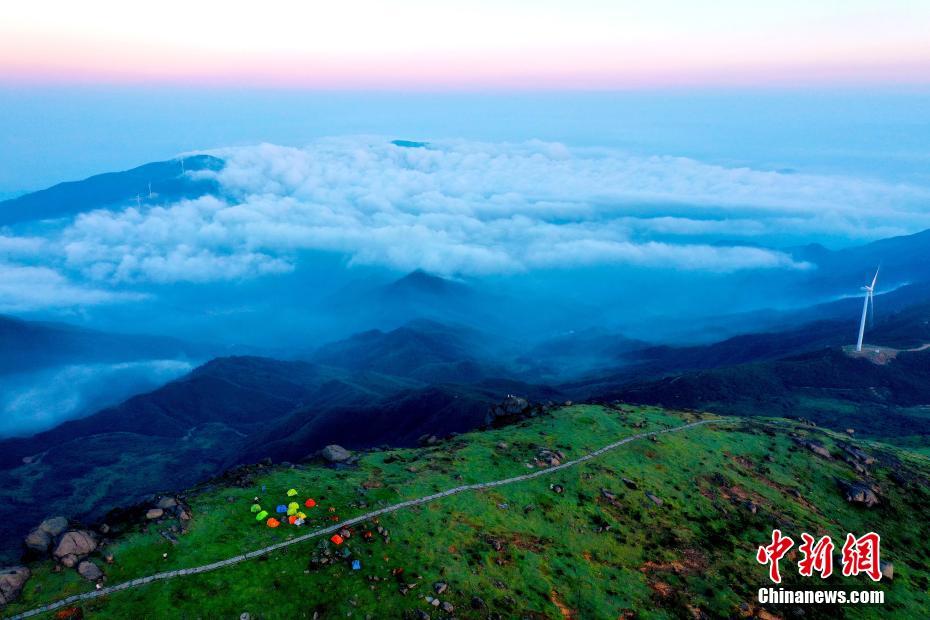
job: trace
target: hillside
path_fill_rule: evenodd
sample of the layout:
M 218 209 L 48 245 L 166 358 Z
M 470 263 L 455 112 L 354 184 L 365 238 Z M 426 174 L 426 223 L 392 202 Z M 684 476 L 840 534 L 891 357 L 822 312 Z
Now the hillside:
M 32 437 L 0 440 L 0 557 L 13 557 L 19 550 L 19 541 L 33 524 L 51 512 L 65 512 L 83 518 L 97 518 L 110 509 L 158 490 L 181 488 L 195 484 L 234 464 L 271 458 L 276 462 L 298 459 L 336 440 L 354 449 L 380 445 L 411 446 L 424 434 L 443 436 L 483 425 L 488 406 L 510 391 L 545 399 L 556 396 L 554 391 L 514 381 L 494 380 L 463 387 L 449 384 L 431 385 L 397 376 L 342 369 L 319 364 L 254 357 L 218 358 L 152 392 L 141 394 L 89 416 L 66 422 Z
M 355 526 L 341 545 L 316 538 L 212 571 L 150 583 L 57 610 L 97 618 L 147 617 L 156 609 L 164 617 L 238 617 L 246 612 L 253 618 L 403 617 L 660 618 L 749 616 L 768 612 L 781 617 L 829 618 L 926 617 L 929 546 L 922 528 L 930 517 L 930 461 L 904 451 L 785 421 L 734 419 L 627 443 L 592 460 L 530 480 L 457 495 L 393 512 Z M 430 447 L 365 453 L 353 464 L 333 469 L 313 463 L 274 467 L 248 466 L 180 495 L 186 518 L 179 521 L 171 513 L 146 519 L 146 505 L 114 517 L 107 534 L 98 534 L 102 546 L 87 557 L 105 572 L 107 586 L 159 572 L 198 566 L 242 554 L 375 509 L 464 484 L 494 480 L 546 468 L 556 452 L 571 460 L 621 438 L 712 417 L 649 408 L 571 406 L 498 430 L 466 434 Z M 883 559 L 893 563 L 893 579 L 874 584 L 863 577 L 801 578 L 790 564 L 783 564 L 784 587 L 884 590 L 884 606 L 759 606 L 753 599 L 768 570 L 754 561 L 756 547 L 769 539 L 775 526 L 797 537 L 804 530 L 843 539 L 846 532 L 881 532 Z M 57 573 L 51 560 L 34 562 L 20 599 L 5 610 L 9 616 L 95 587 L 70 568 Z M 264 506 L 288 501 L 284 491 L 294 487 L 301 498 L 316 497 L 307 526 L 270 529 L 249 512 L 256 495 Z M 841 485 L 859 481 L 880 490 L 877 505 L 870 508 L 848 502 Z M 819 454 L 807 448 L 809 441 L 822 448 Z
M 607 387 L 598 395 L 603 398 L 619 398 L 630 402 L 654 404 L 679 408 L 708 409 L 731 415 L 750 416 L 762 415 L 804 417 L 837 430 L 853 428 L 858 434 L 904 444 L 930 437 L 930 350 L 903 352 L 886 364 L 876 364 L 861 358 L 854 358 L 837 349 L 826 349 L 771 361 L 743 364 L 683 373 L 654 380 L 637 381 L 613 388 Z

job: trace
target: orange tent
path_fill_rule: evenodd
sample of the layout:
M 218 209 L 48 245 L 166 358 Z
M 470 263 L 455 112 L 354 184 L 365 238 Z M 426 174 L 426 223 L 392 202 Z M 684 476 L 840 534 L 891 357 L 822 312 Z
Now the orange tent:
M 288 517 L 288 522 L 293 525 L 297 519 L 298 518 L 296 515 L 292 515 Z
M 269 528 L 274 528 L 279 527 L 280 523 L 276 518 L 272 517 L 267 520 L 267 524 Z
M 306 507 L 310 508 L 315 507 L 316 503 L 314 499 L 307 499 L 305 503 Z
M 338 545 L 342 544 L 345 540 L 338 534 L 334 534 L 330 539 L 334 544 Z

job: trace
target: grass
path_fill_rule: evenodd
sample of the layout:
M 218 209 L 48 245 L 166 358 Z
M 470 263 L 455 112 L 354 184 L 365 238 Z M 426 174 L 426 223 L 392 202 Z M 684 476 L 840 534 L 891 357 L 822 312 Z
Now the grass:
M 384 516 L 379 522 L 357 527 L 345 546 L 353 555 L 322 568 L 310 568 L 310 559 L 332 545 L 316 539 L 219 571 L 151 584 L 83 604 L 87 618 L 237 617 L 245 611 L 255 618 L 397 617 L 422 609 L 434 618 L 448 616 L 423 600 L 438 580 L 450 585 L 440 598 L 454 605 L 456 617 L 606 618 L 634 611 L 638 618 L 690 618 L 697 608 L 714 618 L 740 614 L 740 604 L 755 606 L 755 591 L 766 584 L 766 568 L 754 562 L 755 549 L 778 527 L 797 540 L 803 531 L 841 541 L 847 533 L 880 532 L 885 557 L 895 563 L 895 581 L 873 585 L 866 577 L 803 579 L 784 560 L 785 588 L 885 589 L 887 604 L 881 607 L 804 607 L 805 618 L 930 617 L 928 590 L 930 548 L 924 525 L 930 518 L 925 486 L 900 487 L 888 478 L 891 466 L 929 477 L 930 459 L 878 443 L 862 444 L 884 458 L 873 474 L 883 490 L 883 503 L 870 511 L 849 505 L 839 492 L 835 479 L 851 479 L 855 473 L 839 459 L 824 460 L 793 442 L 788 432 L 813 437 L 838 454 L 839 434 L 794 424 L 774 430 L 763 420 L 743 419 L 629 443 L 595 460 L 547 476 L 482 492 L 470 492 Z M 205 564 L 307 532 L 306 528 L 268 528 L 254 521 L 248 509 L 257 494 L 268 507 L 283 502 L 290 486 L 318 500 L 310 528 L 329 523 L 329 506 L 343 519 L 380 507 L 466 483 L 494 480 L 531 471 L 526 465 L 541 447 L 562 450 L 569 460 L 631 434 L 683 424 L 696 416 L 641 406 L 624 410 L 580 404 L 501 430 L 471 433 L 433 447 L 364 454 L 357 468 L 338 470 L 309 465 L 263 468 L 246 488 L 206 485 L 187 494 L 195 516 L 188 531 L 172 546 L 152 527 L 127 533 L 100 552 L 114 554 L 115 564 L 104 566 L 110 585 L 159 571 Z M 20 600 L 5 611 L 12 614 L 93 587 L 71 571 L 53 573 L 48 562 L 36 566 Z M 390 541 L 362 542 L 360 533 L 380 525 L 389 530 Z M 770 611 L 789 617 L 793 608 L 771 605 Z M 351 571 L 350 559 L 361 559 L 362 571 Z M 646 497 L 647 491 L 661 499 L 661 507 Z M 626 487 L 623 477 L 636 481 L 637 489 Z M 745 507 L 748 500 L 759 506 L 755 514 Z M 562 495 L 551 490 L 551 483 L 564 486 Z M 401 585 L 419 584 L 402 596 Z M 473 597 L 480 597 L 484 605 L 473 609 Z

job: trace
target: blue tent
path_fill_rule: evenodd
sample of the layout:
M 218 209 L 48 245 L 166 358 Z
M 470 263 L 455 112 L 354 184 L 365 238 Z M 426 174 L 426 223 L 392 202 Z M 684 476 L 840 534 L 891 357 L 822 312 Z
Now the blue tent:
M 287 506 L 282 504 L 283 505 L 278 505 L 275 512 L 283 514 L 287 512 Z
M 360 570 L 361 568 L 361 564 L 359 560 L 353 560 L 352 563 L 352 569 L 355 570 Z

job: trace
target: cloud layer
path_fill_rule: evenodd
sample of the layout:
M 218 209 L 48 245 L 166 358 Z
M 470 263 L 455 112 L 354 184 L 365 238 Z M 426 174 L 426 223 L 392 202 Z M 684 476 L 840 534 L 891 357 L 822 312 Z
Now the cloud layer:
M 640 157 L 609 149 L 580 149 L 534 141 L 522 143 L 436 142 L 425 148 L 400 147 L 383 138 L 321 139 L 303 148 L 263 145 L 213 151 L 228 162 L 223 171 L 195 173 L 215 177 L 221 188 L 219 195 L 155 207 L 93 212 L 80 215 L 47 241 L 0 236 L 0 252 L 9 258 L 43 254 L 42 265 L 0 264 L 14 278 L 36 277 L 41 284 L 31 294 L 37 304 L 53 302 L 43 288 L 57 287 L 75 300 L 90 303 L 110 301 L 104 288 L 148 283 L 205 282 L 247 278 L 292 270 L 306 250 L 342 252 L 352 263 L 382 265 L 401 270 L 421 269 L 442 274 L 511 273 L 568 266 L 617 265 L 723 272 L 750 269 L 802 269 L 808 267 L 783 252 L 762 247 L 778 240 L 811 241 L 823 238 L 865 240 L 930 228 L 930 190 L 854 178 L 729 168 L 676 157 Z M 63 279 L 63 274 L 85 282 L 81 288 Z

